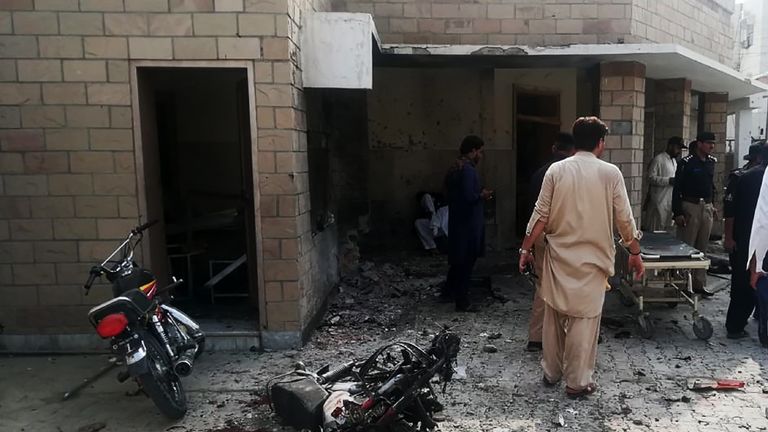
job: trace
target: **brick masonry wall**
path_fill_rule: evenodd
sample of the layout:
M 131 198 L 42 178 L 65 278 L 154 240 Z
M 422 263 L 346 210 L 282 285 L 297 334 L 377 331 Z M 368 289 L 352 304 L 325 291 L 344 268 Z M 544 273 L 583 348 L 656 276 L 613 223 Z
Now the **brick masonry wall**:
M 605 1 L 600 4 L 573 0 L 569 1 L 545 2 L 526 0 L 493 0 L 476 2 L 442 1 L 349 0 L 337 2 L 335 10 L 373 14 L 377 29 L 384 43 L 447 44 L 555 45 L 570 44 L 620 43 L 630 32 L 631 0 L 617 0 Z
M 635 218 L 640 221 L 642 199 L 645 116 L 645 65 L 634 62 L 618 62 L 614 63 L 602 63 L 600 69 L 600 117 L 609 127 L 609 134 L 606 138 L 606 150 L 602 158 L 618 166 L 624 175 L 626 185 Z M 621 124 L 629 127 L 622 131 Z
M 590 1 L 567 0 L 542 2 L 529 0 L 486 0 L 475 2 L 452 0 L 419 1 L 413 0 L 341 0 L 334 3 L 334 10 L 372 14 L 383 43 L 434 44 L 486 44 L 543 46 L 547 45 L 650 42 L 681 44 L 730 65 L 732 44 L 731 24 L 732 2 L 719 0 L 612 0 Z
M 722 201 L 724 190 L 724 186 L 727 174 L 726 161 L 726 123 L 728 99 L 728 93 L 702 93 L 704 110 L 703 117 L 703 123 L 700 128 L 701 131 L 714 132 L 716 139 L 716 143 L 713 155 L 718 161 L 716 165 L 715 176 L 716 199 L 714 203 L 719 212 L 719 217 L 716 221 L 712 231 L 719 234 L 722 230 L 721 224 L 722 214 Z
M 729 66 L 733 66 L 733 28 L 731 19 L 734 9 L 733 2 L 718 0 L 678 0 L 674 1 L 642 0 L 632 0 L 632 42 L 678 43 Z
M 299 297 L 311 287 L 299 285 L 307 271 L 304 257 L 311 249 L 309 231 L 309 205 L 305 126 L 298 55 L 298 27 L 303 9 L 324 5 L 283 0 L 4 0 L 0 4 L 0 195 L 0 321 L 8 333 L 54 333 L 83 331 L 88 328 L 85 313 L 90 304 L 104 300 L 107 291 L 95 288 L 87 299 L 80 294 L 89 266 L 115 244 L 128 228 L 136 224 L 138 217 L 129 68 L 131 60 L 240 60 L 254 62 L 258 134 L 258 178 L 261 202 L 265 290 L 267 328 L 271 330 L 298 330 L 300 326 Z
M 655 142 L 653 143 L 654 155 L 666 150 L 667 142 L 671 136 L 680 136 L 686 144 L 692 139 L 689 129 L 691 102 L 691 81 L 686 79 L 670 79 L 668 80 L 655 80 L 655 87 L 656 94 L 655 101 L 655 117 L 656 125 Z

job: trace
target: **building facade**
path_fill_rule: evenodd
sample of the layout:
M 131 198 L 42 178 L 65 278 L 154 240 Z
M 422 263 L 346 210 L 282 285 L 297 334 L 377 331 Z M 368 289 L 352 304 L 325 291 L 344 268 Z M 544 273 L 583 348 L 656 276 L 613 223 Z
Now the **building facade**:
M 768 6 L 763 1 L 755 0 L 745 0 L 737 3 L 734 18 L 735 26 L 734 60 L 736 69 L 748 77 L 766 82 L 768 75 Z M 737 156 L 737 162 L 740 163 L 748 152 L 749 147 L 754 140 L 764 139 L 768 138 L 768 92 L 763 92 L 741 99 L 733 101 L 730 105 L 729 112 L 733 121 L 729 134 L 736 144 L 734 151 Z
M 490 248 L 506 249 L 516 244 L 531 200 L 525 193 L 528 175 L 547 159 L 552 137 L 582 115 L 600 115 L 611 127 L 605 158 L 621 167 L 638 218 L 644 194 L 644 168 L 670 135 L 692 139 L 700 130 L 718 134 L 717 154 L 724 154 L 728 102 L 765 89 L 734 71 L 732 0 L 492 1 L 487 2 L 250 0 L 5 0 L 0 3 L 0 313 L 0 350 L 74 349 L 94 343 L 85 313 L 111 294 L 105 285 L 84 298 L 81 286 L 91 265 L 104 258 L 132 226 L 151 218 L 162 222 L 149 233 L 140 257 L 164 279 L 180 269 L 196 280 L 185 294 L 202 317 L 231 295 L 250 336 L 267 347 L 298 346 L 314 327 L 341 272 L 354 268 L 361 247 L 402 247 L 409 244 L 417 191 L 441 189 L 442 178 L 464 134 L 475 133 L 487 140 L 486 160 L 480 168 L 485 182 L 498 193 L 486 212 Z M 240 267 L 242 289 L 232 293 L 210 282 Z M 726 167 L 720 163 L 717 175 L 721 184 Z

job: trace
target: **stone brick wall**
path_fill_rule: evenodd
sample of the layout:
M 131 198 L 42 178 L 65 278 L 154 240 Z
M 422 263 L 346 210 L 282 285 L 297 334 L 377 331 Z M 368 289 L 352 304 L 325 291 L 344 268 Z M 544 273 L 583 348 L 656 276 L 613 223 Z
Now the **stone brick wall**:
M 734 9 L 732 0 L 612 0 L 590 1 L 567 0 L 542 2 L 530 0 L 489 0 L 480 2 L 395 0 L 342 0 L 334 2 L 335 10 L 373 14 L 377 29 L 384 43 L 433 44 L 486 44 L 542 46 L 547 45 L 648 42 L 681 44 L 730 65 L 732 45 L 731 16 Z
M 716 193 L 714 203 L 719 212 L 719 216 L 715 221 L 712 232 L 718 234 L 722 232 L 722 202 L 724 187 L 728 171 L 726 164 L 726 123 L 728 100 L 728 93 L 702 93 L 704 110 L 703 115 L 703 124 L 698 128 L 702 131 L 707 131 L 715 134 L 715 147 L 713 155 L 718 161 L 716 165 L 714 181 Z
M 600 70 L 600 116 L 609 128 L 609 134 L 606 138 L 606 150 L 602 158 L 618 166 L 624 175 L 626 185 L 634 216 L 639 220 L 641 216 L 643 173 L 645 117 L 645 65 L 634 62 L 601 63 Z
M 654 148 L 653 155 L 658 154 L 666 149 L 668 139 L 673 136 L 680 136 L 686 144 L 695 137 L 690 132 L 691 88 L 691 81 L 686 79 L 655 80 L 655 118 L 656 124 Z
M 384 43 L 463 44 L 546 45 L 610 43 L 620 43 L 630 31 L 631 0 L 615 0 L 599 4 L 579 1 L 540 2 L 528 0 L 493 0 L 474 3 L 466 2 L 358 0 L 348 0 L 337 3 L 336 10 L 373 14 L 377 29 Z
M 253 63 L 258 135 L 258 181 L 261 200 L 263 269 L 266 309 L 263 317 L 267 330 L 296 331 L 302 326 L 302 314 L 298 301 L 312 289 L 307 283 L 309 255 L 313 248 L 309 227 L 309 207 L 305 123 L 299 59 L 298 34 L 301 16 L 307 9 L 328 7 L 322 2 L 278 0 L 0 0 L 0 197 L 0 321 L 7 332 L 38 333 L 77 332 L 88 328 L 85 314 L 88 305 L 104 299 L 106 291 L 94 289 L 90 298 L 81 296 L 81 285 L 91 264 L 108 250 L 138 218 L 129 64 L 134 60 L 241 60 Z
M 632 0 L 631 42 L 677 43 L 699 52 L 729 66 L 733 66 L 733 35 L 731 17 L 734 11 L 733 0 L 678 0 L 674 1 L 640 0 Z

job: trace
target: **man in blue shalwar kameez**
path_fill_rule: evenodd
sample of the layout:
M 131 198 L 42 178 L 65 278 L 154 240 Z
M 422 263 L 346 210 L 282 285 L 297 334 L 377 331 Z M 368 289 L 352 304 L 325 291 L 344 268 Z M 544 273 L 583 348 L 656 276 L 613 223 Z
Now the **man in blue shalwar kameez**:
M 450 269 L 443 293 L 444 298 L 452 296 L 455 302 L 457 311 L 477 311 L 470 304 L 469 293 L 472 271 L 477 258 L 484 255 L 484 201 L 490 199 L 492 192 L 481 187 L 477 167 L 482 157 L 484 143 L 482 139 L 476 136 L 471 135 L 464 138 L 460 147 L 460 156 L 451 168 L 446 178 L 446 186 L 449 211 L 449 230 L 451 234 L 448 239 Z

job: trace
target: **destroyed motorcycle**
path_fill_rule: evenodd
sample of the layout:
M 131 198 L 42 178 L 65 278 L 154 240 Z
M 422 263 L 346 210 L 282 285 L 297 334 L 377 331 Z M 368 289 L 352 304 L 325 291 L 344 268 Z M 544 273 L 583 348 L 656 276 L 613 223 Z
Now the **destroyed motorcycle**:
M 168 304 L 169 291 L 183 283 L 173 277 L 173 283 L 164 288 L 158 288 L 156 277 L 134 261 L 134 250 L 141 243 L 144 233 L 154 222 L 150 222 L 132 229 L 126 239 L 99 265 L 93 266 L 84 287 L 87 295 L 96 279 L 105 276 L 112 285 L 113 299 L 93 307 L 87 315 L 100 337 L 111 340 L 111 350 L 120 358 L 124 358 L 126 370 L 119 373 L 118 379 L 121 383 L 133 377 L 142 391 L 150 397 L 163 415 L 173 419 L 183 418 L 187 410 L 187 402 L 180 378 L 190 375 L 194 361 L 204 350 L 205 337 L 198 324 L 184 313 Z
M 433 380 L 442 383 L 444 393 L 447 384 L 453 376 L 456 358 L 460 348 L 460 337 L 444 327 L 433 339 L 429 348 L 424 351 L 413 343 L 400 341 L 384 345 L 364 361 L 352 360 L 332 370 L 327 366 L 314 373 L 307 371 L 300 362 L 294 371 L 271 379 L 267 385 L 273 411 L 286 422 L 297 429 L 318 432 L 342 431 L 347 432 L 377 431 L 386 432 L 434 431 L 437 426 L 433 415 L 443 409 L 432 386 Z

